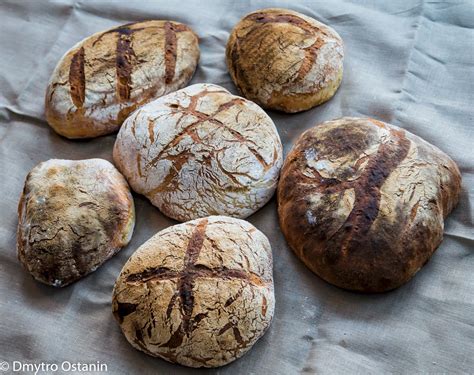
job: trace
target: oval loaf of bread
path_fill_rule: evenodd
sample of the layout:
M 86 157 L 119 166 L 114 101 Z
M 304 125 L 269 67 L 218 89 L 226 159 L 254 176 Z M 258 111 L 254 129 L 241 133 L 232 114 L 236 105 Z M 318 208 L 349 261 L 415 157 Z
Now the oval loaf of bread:
M 99 136 L 117 131 L 126 117 L 137 107 L 153 99 L 178 89 L 186 85 L 192 77 L 199 59 L 198 36 L 187 26 L 179 22 L 155 20 L 134 23 L 120 26 L 91 36 L 78 43 L 62 57 L 52 75 L 47 90 L 45 102 L 47 121 L 56 132 L 68 138 L 86 138 Z
M 256 11 L 245 16 L 234 28 L 227 43 L 226 58 L 231 77 L 243 96 L 266 108 L 279 110 L 292 113 L 309 109 L 330 99 L 335 93 L 341 82 L 343 73 L 343 41 L 336 31 L 312 18 L 290 10 L 273 8 Z
M 224 216 L 211 216 L 166 228 L 151 238 L 136 251 L 124 266 L 116 282 L 113 294 L 113 312 L 125 336 L 132 346 L 146 353 L 173 362 L 192 367 L 215 367 L 224 365 L 238 358 L 250 349 L 269 327 L 274 311 L 274 295 L 272 269 L 272 255 L 269 242 L 265 235 L 248 222 Z
M 269 116 L 254 103 L 231 94 L 222 87 L 210 84 L 196 84 L 158 99 L 138 109 L 126 120 L 117 137 L 113 153 L 115 163 L 135 191 L 144 195 L 166 215 L 179 221 L 183 221 L 211 215 L 223 215 L 245 218 L 267 203 L 275 191 L 282 162 L 282 145 L 275 126 Z
M 51 159 L 38 165 L 31 170 L 26 179 L 18 210 L 19 219 L 17 237 L 17 247 L 19 259 L 23 265 L 35 279 L 46 284 L 56 286 L 66 286 L 93 271 L 127 244 L 132 236 L 135 220 L 133 199 L 125 179 L 109 161 L 101 159 L 80 160 L 76 161 Z
M 427 262 L 442 240 L 444 220 L 458 202 L 461 188 L 461 175 L 454 161 L 439 149 L 405 130 L 371 119 L 343 118 L 321 124 L 305 132 L 298 140 L 285 161 L 278 189 L 278 208 L 281 228 L 290 246 L 310 269 L 328 282 L 343 288 L 366 292 L 381 292 L 395 288 L 406 282 Z

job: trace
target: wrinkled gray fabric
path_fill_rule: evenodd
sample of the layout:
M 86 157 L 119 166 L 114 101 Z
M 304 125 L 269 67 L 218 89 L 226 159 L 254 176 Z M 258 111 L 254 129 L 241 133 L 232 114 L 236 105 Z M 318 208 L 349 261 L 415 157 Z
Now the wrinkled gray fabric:
M 288 248 L 278 226 L 275 199 L 248 220 L 269 236 L 273 249 L 276 298 L 276 312 L 271 328 L 247 355 L 230 365 L 213 371 L 224 374 L 359 373 L 474 372 L 474 235 L 473 231 L 474 171 L 474 97 L 474 4 L 471 0 L 446 2 L 415 0 L 385 1 L 210 1 L 57 1 L 50 2 L 9 0 L 0 2 L 0 182 L 2 198 L 0 204 L 0 361 L 54 362 L 73 361 L 106 363 L 110 374 L 188 373 L 192 370 L 150 357 L 134 349 L 127 343 L 111 313 L 111 294 L 114 282 L 126 260 L 150 236 L 173 223 L 140 196 L 135 195 L 137 214 L 136 230 L 130 244 L 93 274 L 67 288 L 56 289 L 36 283 L 20 266 L 15 251 L 17 218 L 16 208 L 26 174 L 38 162 L 52 158 L 78 159 L 99 157 L 111 160 L 114 135 L 87 141 L 69 141 L 55 134 L 44 121 L 44 94 L 48 79 L 59 58 L 76 42 L 93 33 L 118 24 L 147 19 L 169 18 L 189 24 L 200 36 L 201 59 L 192 83 L 210 82 L 222 85 L 236 93 L 227 71 L 224 58 L 226 40 L 232 27 L 249 11 L 272 6 L 288 7 L 313 17 L 335 28 L 345 41 L 345 74 L 341 87 L 333 99 L 320 107 L 295 115 L 269 112 L 277 126 L 287 154 L 294 141 L 302 131 L 322 121 L 344 116 L 370 116 L 403 127 L 441 148 L 457 162 L 463 174 L 463 190 L 460 204 L 446 222 L 444 241 L 431 260 L 411 282 L 395 291 L 378 295 L 364 295 L 347 292 L 327 284 L 307 270 Z

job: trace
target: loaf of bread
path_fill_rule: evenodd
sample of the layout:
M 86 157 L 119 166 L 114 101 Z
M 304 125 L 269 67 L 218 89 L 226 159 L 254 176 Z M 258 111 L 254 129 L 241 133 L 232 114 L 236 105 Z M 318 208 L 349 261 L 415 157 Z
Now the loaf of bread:
M 59 287 L 65 286 L 92 272 L 129 242 L 132 234 L 135 220 L 133 200 L 126 182 L 122 175 L 108 161 L 100 159 L 81 160 L 77 161 L 52 159 L 41 163 L 32 169 L 26 179 L 18 210 L 19 221 L 17 235 L 17 247 L 19 259 L 28 272 L 37 280 L 46 284 Z
M 126 120 L 117 137 L 113 154 L 115 163 L 135 191 L 144 195 L 167 216 L 180 221 L 184 221 L 211 215 L 222 215 L 245 218 L 267 203 L 275 191 L 282 162 L 282 145 L 276 129 L 270 117 L 256 104 L 231 94 L 222 87 L 209 84 L 196 84 L 158 99 L 138 109 Z
M 91 36 L 78 43 L 62 57 L 52 75 L 45 98 L 46 118 L 51 127 L 58 133 L 69 138 L 89 138 L 111 133 L 117 131 L 126 117 L 137 107 L 153 99 L 185 86 L 192 77 L 199 59 L 198 37 L 187 25 L 171 21 L 144 21 L 120 26 Z
M 341 37 L 331 28 L 305 15 L 286 9 L 264 9 L 248 14 L 234 28 L 227 43 L 226 58 L 231 77 L 243 96 L 266 108 L 279 110 L 292 113 L 309 109 L 330 99 L 335 93 L 341 82 L 343 73 L 343 43 Z
M 321 124 L 303 133 L 285 160 L 278 189 L 278 209 L 281 228 L 290 246 L 301 260 L 314 272 L 327 281 L 342 288 L 365 292 L 381 292 L 395 288 L 405 283 L 427 262 L 442 240 L 444 220 L 458 202 L 461 185 L 461 175 L 455 163 L 439 149 L 407 131 L 372 119 L 343 118 Z
M 269 242 L 265 235 L 248 222 L 224 216 L 211 216 L 166 228 L 154 236 L 140 247 L 127 262 L 116 282 L 113 294 L 113 312 L 125 336 L 132 346 L 150 355 L 160 357 L 168 361 L 192 367 L 215 367 L 224 365 L 240 357 L 252 347 L 270 325 L 274 310 L 274 296 L 272 270 L 272 256 Z

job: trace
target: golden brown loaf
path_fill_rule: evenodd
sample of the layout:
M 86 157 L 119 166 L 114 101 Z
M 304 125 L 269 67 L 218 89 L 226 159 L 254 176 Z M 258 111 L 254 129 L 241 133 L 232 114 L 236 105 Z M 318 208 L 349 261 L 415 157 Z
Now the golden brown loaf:
M 333 96 L 340 84 L 343 72 L 343 42 L 339 35 L 331 28 L 307 16 L 290 10 L 273 8 L 261 10 L 248 14 L 234 28 L 227 43 L 226 58 L 231 77 L 243 96 L 259 104 L 265 108 L 281 110 L 287 112 L 303 111 L 327 101 Z
M 269 242 L 265 235 L 248 222 L 223 216 L 211 216 L 170 227 L 158 233 L 139 248 L 126 263 L 115 285 L 113 296 L 113 313 L 129 343 L 137 349 L 169 361 L 192 367 L 215 367 L 224 365 L 240 357 L 252 347 L 270 325 L 274 310 L 274 296 L 272 270 L 272 256 Z
M 309 268 L 325 280 L 342 288 L 367 292 L 379 292 L 396 288 L 409 280 L 429 259 L 442 240 L 444 220 L 458 202 L 461 184 L 461 175 L 455 163 L 442 151 L 418 137 L 399 128 L 371 119 L 343 118 L 321 124 L 305 132 L 299 139 L 285 160 L 278 189 L 278 208 L 281 228 L 290 246 Z
M 245 218 L 263 206 L 274 194 L 282 161 L 282 145 L 276 129 L 270 117 L 254 103 L 231 94 L 222 87 L 209 84 L 196 84 L 158 99 L 140 108 L 126 120 L 117 137 L 113 153 L 115 163 L 135 191 L 144 195 L 166 215 L 180 221 L 184 221 L 210 215 L 222 215 Z
M 76 161 L 52 159 L 41 163 L 32 169 L 26 179 L 18 210 L 19 220 L 17 236 L 17 248 L 20 261 L 36 280 L 54 286 L 65 286 L 93 271 L 128 243 L 132 234 L 135 220 L 133 200 L 126 181 L 108 160 L 94 159 Z
M 47 89 L 45 103 L 47 121 L 56 132 L 68 138 L 85 138 L 99 136 L 117 131 L 125 118 L 136 108 L 152 99 L 176 90 L 186 85 L 192 77 L 199 59 L 198 37 L 187 25 L 171 21 L 144 21 L 120 26 L 91 36 L 78 43 L 62 57 L 53 73 Z

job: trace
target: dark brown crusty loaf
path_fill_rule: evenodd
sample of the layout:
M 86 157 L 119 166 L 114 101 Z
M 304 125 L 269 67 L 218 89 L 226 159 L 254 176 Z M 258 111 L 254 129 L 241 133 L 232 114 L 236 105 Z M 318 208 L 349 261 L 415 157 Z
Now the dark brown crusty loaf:
M 108 161 L 101 159 L 80 160 L 76 161 L 51 159 L 38 165 L 31 170 L 26 179 L 18 210 L 19 219 L 17 237 L 17 249 L 20 262 L 36 280 L 52 286 L 66 286 L 93 271 L 127 244 L 131 237 L 135 221 L 133 200 L 126 182 L 122 175 Z
M 55 131 L 68 138 L 85 138 L 99 136 L 117 131 L 125 118 L 137 107 L 153 99 L 183 87 L 189 82 L 195 70 L 199 57 L 198 37 L 187 25 L 172 21 L 154 20 L 127 24 L 102 32 L 96 33 L 77 44 L 62 57 L 52 75 L 45 98 L 46 116 L 48 122 Z
M 214 367 L 224 365 L 238 358 L 250 349 L 269 327 L 274 311 L 274 296 L 272 270 L 272 256 L 269 242 L 265 235 L 248 222 L 224 216 L 211 216 L 170 227 L 159 232 L 140 247 L 127 262 L 116 282 L 113 294 L 113 312 L 125 336 L 132 346 L 146 353 L 173 362 L 192 367 Z
M 285 160 L 278 188 L 278 209 L 281 228 L 290 246 L 310 269 L 328 282 L 346 289 L 367 292 L 382 292 L 398 287 L 409 280 L 429 259 L 442 240 L 444 220 L 458 202 L 461 185 L 461 176 L 457 166 L 449 157 L 437 148 L 418 137 L 399 128 L 371 119 L 343 118 L 321 124 L 303 133 Z
M 230 74 L 235 84 L 244 96 L 266 108 L 292 112 L 303 111 L 327 101 L 334 95 L 342 80 L 343 68 L 343 41 L 336 31 L 308 16 L 286 9 L 271 8 L 256 11 L 247 15 L 235 26 L 228 40 L 226 51 L 226 59 Z

